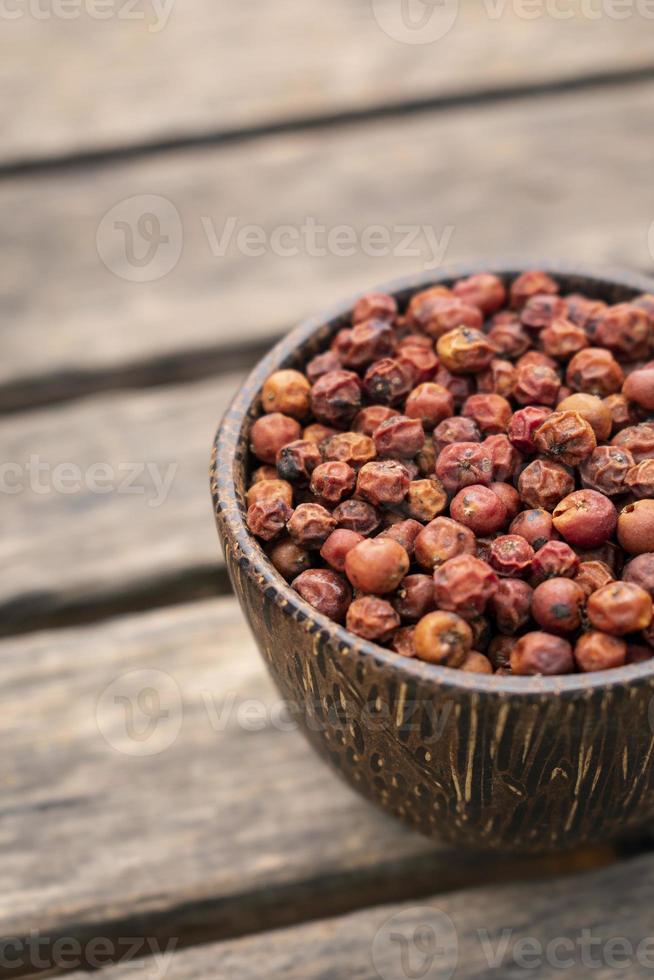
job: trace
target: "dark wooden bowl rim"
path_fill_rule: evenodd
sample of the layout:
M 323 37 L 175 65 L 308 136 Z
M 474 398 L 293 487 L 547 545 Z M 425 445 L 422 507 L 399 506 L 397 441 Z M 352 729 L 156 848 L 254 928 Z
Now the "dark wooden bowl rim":
M 291 363 L 297 348 L 306 343 L 316 331 L 345 316 L 352 308 L 359 295 L 304 321 L 274 346 L 252 371 L 230 405 L 217 432 L 211 467 L 211 482 L 215 508 L 226 531 L 229 546 L 235 550 L 239 562 L 248 574 L 256 580 L 267 599 L 289 610 L 308 632 L 322 632 L 343 649 L 374 660 L 396 674 L 398 682 L 414 679 L 431 680 L 440 686 L 480 692 L 517 695 L 537 695 L 563 693 L 575 695 L 634 682 L 654 674 L 654 660 L 598 672 L 547 677 L 516 677 L 466 673 L 404 657 L 355 635 L 318 612 L 301 598 L 276 571 L 246 526 L 244 501 L 236 486 L 235 476 L 246 461 L 242 448 L 242 429 L 249 417 L 254 418 L 253 410 L 264 381 L 274 371 Z M 555 278 L 580 279 L 579 290 L 595 282 L 598 293 L 614 287 L 634 290 L 634 294 L 654 291 L 654 281 L 628 271 L 586 268 L 575 265 L 535 260 L 531 262 L 479 263 L 454 266 L 393 281 L 374 288 L 393 294 L 405 294 L 441 282 L 447 282 L 481 271 L 495 272 L 506 278 L 531 268 L 544 269 Z

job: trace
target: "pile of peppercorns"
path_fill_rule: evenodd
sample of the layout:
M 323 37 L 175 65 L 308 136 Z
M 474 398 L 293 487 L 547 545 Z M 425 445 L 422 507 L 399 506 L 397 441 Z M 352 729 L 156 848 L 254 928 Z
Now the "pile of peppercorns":
M 251 474 L 247 516 L 249 530 L 266 544 L 271 563 L 313 607 L 359 636 L 389 647 L 398 654 L 473 672 L 525 675 L 595 671 L 644 660 L 654 656 L 654 360 L 654 294 L 612 306 L 579 294 L 561 296 L 558 283 L 542 271 L 528 271 L 507 286 L 494 274 L 481 274 L 416 293 L 402 312 L 391 295 L 370 292 L 355 303 L 350 326 L 337 332 L 328 350 L 310 359 L 304 372 L 277 370 L 263 385 L 262 414 L 251 427 L 251 451 L 260 464 Z

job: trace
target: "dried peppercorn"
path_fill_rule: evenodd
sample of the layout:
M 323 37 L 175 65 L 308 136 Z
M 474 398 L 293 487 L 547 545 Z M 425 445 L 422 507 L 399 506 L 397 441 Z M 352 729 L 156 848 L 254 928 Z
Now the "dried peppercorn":
M 444 517 L 438 517 L 422 528 L 415 540 L 415 559 L 424 568 L 430 571 L 443 564 L 450 559 L 464 554 L 475 555 L 476 549 L 475 536 L 470 529 L 454 520 Z
M 518 410 L 512 415 L 507 428 L 507 435 L 512 444 L 518 451 L 527 455 L 533 454 L 537 451 L 534 439 L 536 432 L 545 421 L 551 413 L 550 409 L 543 406 L 529 406 Z
M 552 457 L 567 465 L 576 466 L 596 449 L 596 436 L 590 423 L 577 412 L 559 410 L 549 415 L 534 434 L 534 443 L 537 451 Z
M 648 411 L 654 411 L 654 368 L 644 368 L 630 373 L 625 380 L 622 389 L 622 393 L 628 401 L 634 402 L 640 407 Z
M 531 330 L 542 331 L 547 328 L 558 318 L 565 317 L 567 310 L 567 305 L 564 299 L 558 296 L 545 293 L 538 293 L 531 296 L 524 305 L 520 314 L 522 324 Z
M 624 373 L 611 353 L 603 348 L 593 347 L 583 349 L 572 358 L 568 365 L 566 375 L 566 382 L 575 391 L 583 392 L 603 397 L 620 391 L 624 380 Z
M 434 446 L 438 455 L 447 445 L 459 443 L 468 443 L 481 442 L 481 435 L 478 427 L 472 419 L 459 416 L 453 416 L 438 424 L 433 433 Z
M 563 316 L 555 318 L 540 334 L 540 341 L 546 354 L 560 360 L 566 360 L 570 357 L 589 345 L 589 341 L 585 331 Z
M 583 393 L 574 393 L 560 401 L 557 406 L 557 412 L 561 413 L 569 411 L 577 413 L 591 425 L 595 434 L 596 441 L 599 443 L 607 440 L 610 436 L 612 428 L 612 417 L 609 408 L 603 400 L 594 395 Z
M 471 377 L 461 374 L 455 374 L 448 370 L 443 364 L 439 364 L 434 381 L 447 389 L 452 396 L 456 409 L 459 409 L 467 397 L 474 392 L 474 383 Z
M 310 487 L 312 492 L 321 499 L 331 505 L 337 505 L 353 491 L 356 481 L 356 473 L 347 463 L 336 461 L 328 461 L 317 466 L 312 472 Z
M 312 562 L 310 553 L 296 544 L 288 536 L 276 541 L 269 547 L 267 554 L 272 564 L 281 575 L 288 580 L 293 579 L 303 572 L 311 567 Z
M 394 331 L 388 322 L 380 319 L 368 319 L 357 324 L 351 330 L 341 331 L 335 350 L 345 368 L 352 370 L 359 370 L 382 358 L 393 356 L 397 345 L 397 339 Z
M 510 361 L 499 358 L 493 358 L 488 367 L 477 375 L 477 389 L 479 394 L 495 394 L 507 398 L 511 396 L 515 387 L 516 369 Z
M 395 357 L 397 361 L 410 372 L 414 385 L 431 381 L 435 376 L 438 366 L 438 360 L 433 350 L 415 345 L 406 345 L 397 350 Z
M 291 582 L 291 586 L 301 597 L 319 612 L 338 623 L 343 623 L 352 599 L 352 593 L 350 585 L 344 577 L 333 571 L 324 569 L 310 569 L 303 572 Z
M 475 328 L 482 328 L 483 318 L 479 308 L 468 304 L 453 295 L 435 295 L 432 291 L 415 296 L 409 305 L 408 311 L 411 324 L 417 326 L 431 337 L 438 338 L 454 328 L 464 325 Z
M 612 502 L 604 495 L 593 490 L 581 490 L 571 493 L 558 503 L 553 512 L 553 523 L 555 528 L 571 545 L 584 549 L 596 548 L 608 541 L 615 531 L 617 520 L 617 511 Z
M 620 636 L 646 629 L 652 620 L 652 599 L 646 591 L 634 583 L 617 581 L 610 583 L 591 594 L 588 600 L 587 607 L 588 618 L 595 629 L 613 635 Z
M 308 415 L 311 407 L 310 400 L 311 386 L 306 376 L 298 371 L 290 369 L 284 369 L 275 372 L 269 376 L 262 388 L 262 410 L 267 413 L 280 413 L 301 420 Z
M 379 458 L 412 458 L 423 448 L 425 440 L 424 430 L 421 421 L 417 419 L 398 414 L 380 424 L 373 434 L 373 439 Z
M 372 363 L 364 375 L 363 388 L 368 398 L 373 401 L 387 405 L 394 405 L 407 396 L 414 384 L 414 378 L 413 373 L 406 364 L 401 363 L 396 359 L 386 357 Z
M 406 576 L 400 583 L 396 592 L 392 598 L 392 604 L 402 620 L 417 621 L 435 608 L 435 603 L 433 583 L 431 576 L 423 574 L 412 574 Z
M 410 563 L 406 550 L 396 541 L 389 537 L 385 538 L 378 537 L 371 539 L 364 539 L 347 553 L 345 561 L 345 571 L 348 579 L 355 588 L 366 593 L 383 594 L 394 591 L 408 572 Z
M 301 503 L 296 508 L 287 524 L 287 531 L 294 542 L 302 547 L 310 549 L 317 549 L 321 547 L 332 532 L 336 527 L 336 520 L 328 510 L 319 504 L 313 503 Z
M 654 553 L 647 552 L 639 555 L 629 561 L 625 566 L 622 573 L 622 579 L 637 585 L 644 589 L 654 600 Z
M 612 437 L 611 444 L 629 450 L 634 458 L 634 462 L 638 463 L 645 459 L 654 457 L 654 423 L 644 422 L 637 425 L 626 427 Z
M 600 588 L 614 580 L 614 576 L 610 567 L 604 562 L 597 560 L 584 561 L 580 563 L 579 568 L 574 578 L 574 580 L 583 590 L 587 597 Z
M 461 664 L 472 647 L 473 638 L 471 629 L 464 619 L 454 613 L 443 611 L 436 611 L 428 614 L 419 621 L 415 629 L 414 640 L 417 658 L 444 666 L 456 667 Z
M 548 274 L 539 270 L 531 270 L 521 273 L 510 285 L 510 303 L 513 308 L 521 309 L 531 297 L 540 294 L 558 294 L 559 286 Z
M 520 535 L 530 544 L 535 551 L 551 540 L 554 532 L 551 514 L 541 508 L 523 510 L 512 521 L 509 528 L 509 533 L 513 535 Z
M 574 667 L 572 648 L 569 642 L 561 637 L 550 634 L 546 632 L 536 631 L 524 635 L 517 640 L 511 652 L 510 661 L 512 672 L 517 675 L 554 675 L 570 673 Z
M 490 549 L 488 562 L 495 572 L 502 576 L 516 577 L 525 573 L 530 569 L 532 560 L 534 556 L 534 550 L 522 536 L 509 534 L 501 535 L 493 540 Z
M 556 404 L 561 383 L 560 377 L 557 371 L 546 364 L 532 363 L 524 363 L 517 366 L 513 396 L 520 405 L 528 405 L 533 404 L 545 406 L 552 406 Z
M 323 442 L 337 433 L 337 430 L 321 423 L 313 423 L 303 429 L 302 436 L 303 440 L 309 441 L 320 447 Z
M 622 640 L 614 636 L 598 631 L 590 631 L 579 637 L 574 650 L 574 657 L 578 669 L 583 672 L 590 672 L 609 669 L 625 665 L 627 657 L 627 644 Z
M 478 307 L 483 314 L 487 316 L 494 313 L 502 308 L 506 301 L 507 296 L 504 284 L 498 276 L 488 273 L 478 273 L 454 283 L 452 290 L 455 296 L 468 305 Z
M 335 570 L 342 573 L 345 569 L 345 559 L 348 552 L 357 544 L 365 538 L 357 532 L 342 528 L 336 528 L 325 541 L 320 550 L 321 557 Z
M 496 591 L 489 600 L 489 609 L 495 618 L 496 624 L 501 633 L 512 635 L 525 626 L 530 621 L 533 590 L 529 584 L 521 579 L 509 578 L 501 578 Z M 509 656 L 508 653 L 504 662 L 508 662 Z
M 340 358 L 335 350 L 329 350 L 314 357 L 308 362 L 305 369 L 307 378 L 312 386 L 320 377 L 325 374 L 342 369 L 342 364 Z
M 355 599 L 348 608 L 346 616 L 346 625 L 349 630 L 359 636 L 371 641 L 382 641 L 387 639 L 400 627 L 400 616 L 389 602 L 376 596 L 370 595 L 365 595 Z
M 381 516 L 375 507 L 365 501 L 354 499 L 344 501 L 333 510 L 332 515 L 338 527 L 357 532 L 364 536 L 368 536 L 374 533 L 379 527 L 381 523 Z
M 450 372 L 462 374 L 477 373 L 488 366 L 497 353 L 496 349 L 487 336 L 478 329 L 467 326 L 459 326 L 442 335 L 437 341 L 437 354 L 441 362 Z
M 449 611 L 454 612 L 466 619 L 482 615 L 488 601 L 498 588 L 499 580 L 492 568 L 485 561 L 469 555 L 461 555 L 450 559 L 434 570 L 434 593 L 437 607 Z
M 248 527 L 251 533 L 265 541 L 270 541 L 282 531 L 293 513 L 291 507 L 282 498 L 276 497 L 274 498 L 263 498 L 256 501 L 248 508 L 246 519 Z
M 609 350 L 617 356 L 626 360 L 634 360 L 647 355 L 649 347 L 651 328 L 649 316 L 645 311 L 628 302 L 609 307 L 601 312 L 586 325 L 586 330 L 596 344 Z
M 410 392 L 407 398 L 405 406 L 405 413 L 409 418 L 419 420 L 426 431 L 431 431 L 443 421 L 454 414 L 454 401 L 450 392 L 443 386 L 434 382 L 426 382 L 419 385 Z
M 493 480 L 493 465 L 489 454 L 484 449 L 481 444 L 460 442 L 445 446 L 437 458 L 435 470 L 436 474 L 448 493 L 454 493 L 465 487 L 473 485 L 489 485 Z
M 470 396 L 463 405 L 462 414 L 473 419 L 483 434 L 497 434 L 505 432 L 511 418 L 512 413 L 511 406 L 507 399 L 497 394 L 491 393 L 487 394 L 478 394 Z
M 585 592 L 577 582 L 569 578 L 553 577 L 539 584 L 533 592 L 531 612 L 534 619 L 545 632 L 564 635 L 578 630 L 582 622 L 582 614 L 586 600 Z
M 599 315 L 602 310 L 606 309 L 607 304 L 602 301 L 592 299 L 577 293 L 565 297 L 568 318 L 578 326 L 585 328 L 588 323 Z
M 322 461 L 322 455 L 317 445 L 310 440 L 300 439 L 287 444 L 278 451 L 276 459 L 277 472 L 280 478 L 291 483 L 308 483 L 313 471 Z
M 251 473 L 250 484 L 251 487 L 260 482 L 267 480 L 277 480 L 278 476 L 276 467 L 269 464 L 265 464 L 258 467 Z
M 405 509 L 410 518 L 426 523 L 434 519 L 445 510 L 448 500 L 444 487 L 436 477 L 411 481 L 405 500 Z
M 385 293 L 377 291 L 371 291 L 360 297 L 355 304 L 352 315 L 352 323 L 356 324 L 373 318 L 390 321 L 394 319 L 398 311 L 397 303 L 394 297 Z
M 480 485 L 474 485 L 465 488 L 457 493 L 450 505 L 450 513 L 454 519 L 468 527 L 477 535 L 485 535 L 490 534 L 503 528 L 507 521 L 507 512 L 503 501 L 488 487 Z
M 560 500 L 574 490 L 575 482 L 571 474 L 562 466 L 547 460 L 536 459 L 523 469 L 518 480 L 518 490 L 524 502 L 531 508 L 538 508 L 553 511 Z
M 627 475 L 634 465 L 633 457 L 629 451 L 615 446 L 598 446 L 587 459 L 582 462 L 579 468 L 582 483 L 584 487 L 598 492 L 610 497 L 618 496 L 624 493 L 626 489 L 625 483 Z
M 617 530 L 618 542 L 625 551 L 632 555 L 637 555 L 647 552 L 654 551 L 654 499 L 642 499 L 626 505 L 619 514 L 617 524 Z
M 365 464 L 359 472 L 356 487 L 357 494 L 366 501 L 375 506 L 387 505 L 398 505 L 404 500 L 411 481 L 409 472 L 406 466 L 394 460 L 381 460 Z
M 578 555 L 564 542 L 553 540 L 548 542 L 535 552 L 532 562 L 532 573 L 534 581 L 538 583 L 552 577 L 575 577 L 579 568 L 580 562 Z
M 280 413 L 276 412 L 262 416 L 255 421 L 250 432 L 250 442 L 251 450 L 258 459 L 265 463 L 275 464 L 278 451 L 287 444 L 299 439 L 301 431 L 298 421 Z
M 415 658 L 417 654 L 415 646 L 415 626 L 408 626 L 397 629 L 390 639 L 392 649 L 400 655 L 411 658 Z
M 362 401 L 361 383 L 357 374 L 351 371 L 337 370 L 323 375 L 314 383 L 311 389 L 311 410 L 319 422 L 338 428 L 344 428 L 352 420 L 361 407 Z
M 636 423 L 637 421 L 631 406 L 624 394 L 619 393 L 610 395 L 603 399 L 603 403 L 607 408 L 611 416 L 612 427 L 611 431 L 615 434 L 619 432 L 623 429 Z
M 494 317 L 487 335 L 500 354 L 509 357 L 517 358 L 529 349 L 531 342 L 530 338 L 524 329 L 518 317 L 514 314 L 501 313 Z
M 376 458 L 376 449 L 373 439 L 360 433 L 350 431 L 337 433 L 324 441 L 320 447 L 322 455 L 326 461 L 332 460 L 346 463 L 356 470 L 366 463 Z
M 396 541 L 404 547 L 408 554 L 411 560 L 413 560 L 415 549 L 415 542 L 417 537 L 423 530 L 423 525 L 418 521 L 412 518 L 405 520 L 401 520 L 385 528 L 379 535 L 379 537 L 389 537 Z
M 265 479 L 258 481 L 251 486 L 246 495 L 247 506 L 249 507 L 261 500 L 281 499 L 291 508 L 293 501 L 293 489 L 287 481 L 275 478 L 273 479 Z
M 654 497 L 654 459 L 646 459 L 629 468 L 626 474 L 625 481 L 625 488 L 638 499 Z
M 356 415 L 352 423 L 352 431 L 371 437 L 376 429 L 381 423 L 397 414 L 396 411 L 385 405 L 372 405 L 362 408 Z

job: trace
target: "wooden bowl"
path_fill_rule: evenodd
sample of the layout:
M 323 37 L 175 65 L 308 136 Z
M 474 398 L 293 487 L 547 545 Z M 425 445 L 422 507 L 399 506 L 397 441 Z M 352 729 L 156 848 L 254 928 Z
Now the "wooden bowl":
M 348 319 L 353 302 L 347 302 L 326 314 L 308 320 L 288 335 L 257 365 L 227 411 L 217 435 L 211 466 L 211 484 L 218 530 L 234 589 L 283 699 L 291 703 L 310 743 L 350 784 L 389 813 L 426 834 L 476 848 L 533 851 L 555 850 L 606 840 L 654 818 L 654 660 L 599 673 L 551 677 L 478 676 L 405 658 L 356 636 L 312 609 L 278 574 L 244 524 L 249 428 L 259 413 L 259 396 L 265 378 L 277 368 L 304 365 Z M 602 274 L 542 263 L 566 293 L 580 291 L 615 304 L 654 289 L 654 282 L 628 274 Z M 379 288 L 405 301 L 411 293 L 438 282 L 447 283 L 481 269 L 465 267 L 398 281 Z M 524 270 L 515 265 L 491 269 L 508 280 Z

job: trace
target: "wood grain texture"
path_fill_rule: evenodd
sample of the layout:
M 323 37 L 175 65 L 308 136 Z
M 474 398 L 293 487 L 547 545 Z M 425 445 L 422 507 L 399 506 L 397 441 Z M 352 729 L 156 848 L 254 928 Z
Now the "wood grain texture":
M 258 980 L 263 976 L 291 980 L 322 980 L 348 977 L 358 980 L 405 980 L 407 976 L 423 975 L 438 980 L 447 980 L 451 977 L 515 980 L 530 974 L 542 978 L 571 977 L 577 980 L 650 977 L 654 963 L 654 943 L 650 910 L 654 892 L 654 858 L 650 856 L 622 863 L 618 866 L 554 882 L 507 887 L 500 885 L 427 899 L 420 902 L 369 909 L 349 915 L 270 933 L 178 952 L 158 963 L 141 961 L 100 971 L 100 980 L 124 980 L 140 968 L 155 976 L 165 975 L 168 980 Z M 73 973 L 69 980 L 80 980 L 88 974 Z M 402 938 L 408 959 L 402 960 Z
M 6 217 L 1 229 L 0 305 L 3 352 L 0 375 L 5 407 L 29 380 L 122 369 L 185 356 L 189 352 L 232 349 L 236 342 L 268 338 L 345 295 L 438 261 L 438 249 L 420 232 L 411 244 L 399 228 L 427 226 L 441 244 L 446 262 L 529 252 L 579 261 L 629 264 L 644 269 L 653 267 L 648 242 L 652 146 L 651 129 L 642 122 L 649 117 L 654 84 L 627 89 L 464 111 L 270 139 L 253 146 L 236 146 L 127 164 L 99 171 L 52 175 L 45 180 L 17 179 L 0 185 L 0 204 Z M 96 250 L 96 235 L 102 218 L 118 201 L 145 194 L 162 195 L 177 207 L 183 227 L 183 249 L 178 265 L 162 279 L 144 283 L 125 281 L 105 267 Z M 353 228 L 358 242 L 341 255 L 326 247 L 324 233 L 313 256 L 304 234 L 290 258 L 275 253 L 268 236 L 281 226 L 303 227 L 308 218 L 330 230 L 345 225 Z M 207 227 L 219 236 L 231 216 L 238 230 L 252 224 L 263 228 L 268 245 L 258 257 L 243 254 L 234 237 L 222 257 L 211 250 Z M 380 225 L 389 231 L 388 245 L 361 244 L 364 230 Z M 119 261 L 124 236 L 103 226 L 107 249 Z M 135 219 L 144 207 L 137 201 L 127 208 L 127 218 Z
M 198 603 L 140 616 L 110 620 L 92 627 L 41 633 L 0 643 L 0 680 L 5 693 L 0 721 L 3 755 L 0 765 L 1 805 L 0 937 L 27 935 L 32 928 L 49 937 L 133 936 L 173 937 L 185 942 L 234 935 L 346 910 L 375 901 L 391 901 L 496 878 L 501 859 L 449 851 L 402 828 L 359 798 L 327 771 L 301 738 L 267 676 L 234 599 Z M 560 862 L 530 861 L 500 863 L 504 876 L 531 876 L 611 859 L 605 850 Z
M 203 383 L 138 393 L 105 395 L 63 406 L 0 420 L 0 442 L 3 446 L 3 485 L 21 491 L 4 494 L 0 516 L 0 559 L 12 574 L 2 576 L 0 587 L 0 630 L 7 632 L 40 627 L 51 621 L 103 607 L 128 608 L 136 594 L 153 595 L 171 588 L 173 601 L 184 594 L 184 578 L 190 576 L 195 590 L 218 589 L 221 563 L 208 490 L 209 450 L 215 429 L 242 377 L 229 375 Z
M 400 43 L 378 26 L 371 2 L 338 0 L 327 8 L 316 0 L 280 0 L 276 3 L 233 4 L 226 0 L 126 4 L 115 0 L 105 20 L 92 17 L 93 3 L 77 5 L 78 17 L 4 17 L 0 47 L 0 82 L 13 96 L 0 110 L 1 160 L 35 159 L 86 150 L 162 141 L 180 136 L 264 126 L 277 121 L 346 112 L 390 103 L 557 79 L 587 73 L 603 73 L 651 63 L 650 23 L 636 14 L 620 22 L 609 17 L 589 18 L 520 17 L 514 4 L 485 5 L 464 0 L 453 28 L 442 40 L 426 44 Z M 396 0 L 374 0 L 392 34 L 399 9 Z

